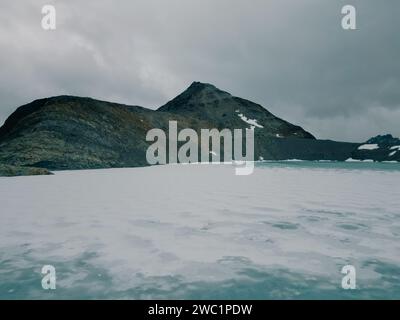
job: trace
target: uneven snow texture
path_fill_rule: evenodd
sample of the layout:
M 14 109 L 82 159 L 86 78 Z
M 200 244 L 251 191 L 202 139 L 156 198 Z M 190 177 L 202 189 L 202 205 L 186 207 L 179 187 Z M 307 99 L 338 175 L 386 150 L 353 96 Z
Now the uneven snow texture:
M 233 167 L 229 165 L 170 165 L 144 168 L 57 172 L 54 176 L 0 178 L 1 221 L 0 226 L 0 298 L 31 298 L 40 299 L 63 298 L 261 298 L 400 298 L 400 171 L 328 169 L 260 166 L 249 176 L 235 176 Z M 357 269 L 357 291 L 341 290 L 341 267 L 352 263 Z M 41 288 L 41 267 L 46 264 L 54 265 L 57 271 L 57 290 L 45 291 Z

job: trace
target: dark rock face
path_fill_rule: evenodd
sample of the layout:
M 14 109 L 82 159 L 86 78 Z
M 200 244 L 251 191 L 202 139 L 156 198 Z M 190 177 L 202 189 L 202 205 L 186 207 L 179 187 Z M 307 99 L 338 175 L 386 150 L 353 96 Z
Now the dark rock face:
M 130 107 L 84 98 L 61 96 L 53 98 L 38 100 L 30 104 L 20 107 L 5 123 L 0 132 L 0 162 L 18 166 L 29 166 L 56 169 L 104 168 L 118 166 L 133 166 L 146 164 L 140 156 L 145 145 L 143 138 L 146 130 L 152 126 L 153 117 L 146 117 L 147 111 L 138 107 Z M 148 120 L 142 122 L 142 118 Z
M 360 160 L 388 161 L 400 161 L 400 139 L 396 138 L 389 134 L 385 135 L 379 135 L 370 139 L 366 142 L 358 146 L 357 149 L 352 152 L 352 158 Z
M 255 160 L 262 158 L 266 160 L 282 160 L 291 159 L 314 160 L 336 160 L 345 161 L 358 144 L 338 142 L 326 140 L 316 140 L 314 136 L 300 127 L 287 122 L 275 116 L 260 105 L 241 98 L 235 97 L 228 93 L 218 89 L 213 85 L 198 82 L 194 82 L 187 90 L 157 110 L 159 111 L 182 115 L 190 118 L 203 120 L 219 130 L 226 128 L 250 128 L 253 119 L 260 126 L 254 126 L 255 134 Z M 242 119 L 247 119 L 248 123 Z
M 365 143 L 368 144 L 377 144 L 381 146 L 390 146 L 399 145 L 400 143 L 400 139 L 396 138 L 394 138 L 391 134 L 388 134 L 384 135 L 379 135 L 370 139 Z
M 53 174 L 46 169 L 42 168 L 23 167 L 19 167 L 7 165 L 4 165 L 0 164 L 0 176 L 15 176 L 36 175 L 50 175 Z
M 218 89 L 214 85 L 194 82 L 187 90 L 157 110 L 172 113 L 206 121 L 213 124 L 215 128 L 219 129 L 230 128 L 250 128 L 249 124 L 242 120 L 244 117 L 251 120 L 256 119 L 260 127 L 256 127 L 255 135 L 265 138 L 269 137 L 292 138 L 298 138 L 315 139 L 314 136 L 304 130 L 300 127 L 289 123 L 275 116 L 261 106 L 250 101 L 241 98 L 235 97 L 228 93 Z
M 276 117 L 261 106 L 247 100 L 235 97 L 209 84 L 194 82 L 187 90 L 157 110 L 151 110 L 136 106 L 131 106 L 72 96 L 61 96 L 37 100 L 19 108 L 9 117 L 0 129 L 0 164 L 21 170 L 27 174 L 34 168 L 44 168 L 50 170 L 124 167 L 147 166 L 146 151 L 151 142 L 146 142 L 146 134 L 150 129 L 159 128 L 168 131 L 168 122 L 174 120 L 178 122 L 179 129 L 191 128 L 199 133 L 201 128 L 236 129 L 253 127 L 255 131 L 255 159 L 261 158 L 273 160 L 293 159 L 318 160 L 346 160 L 359 144 L 317 140 L 311 134 L 299 127 Z M 35 172 L 48 173 L 39 169 Z

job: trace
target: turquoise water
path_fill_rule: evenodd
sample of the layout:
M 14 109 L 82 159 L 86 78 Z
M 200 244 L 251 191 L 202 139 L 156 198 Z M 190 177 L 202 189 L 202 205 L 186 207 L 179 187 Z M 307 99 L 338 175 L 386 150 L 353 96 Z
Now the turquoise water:
M 106 270 L 98 268 L 92 263 L 93 253 L 86 253 L 72 261 L 56 263 L 57 275 L 60 280 L 56 290 L 43 290 L 40 285 L 41 277 L 40 271 L 30 267 L 16 271 L 7 269 L 7 261 L 3 261 L 0 266 L 3 270 L 1 274 L 0 293 L 0 299 L 130 299 L 256 299 L 341 299 L 400 299 L 400 270 L 398 265 L 394 265 L 379 261 L 366 261 L 364 265 L 371 265 L 382 277 L 378 280 L 372 281 L 366 284 L 358 285 L 356 290 L 344 290 L 338 285 L 339 273 L 333 277 L 320 277 L 309 274 L 303 274 L 284 269 L 264 270 L 238 258 L 234 258 L 227 262 L 219 261 L 229 268 L 239 269 L 234 279 L 217 282 L 209 282 L 203 281 L 189 282 L 183 277 L 176 275 L 157 277 L 147 277 L 143 275 L 135 275 L 141 283 L 129 289 L 119 289 L 112 277 Z M 65 280 L 74 274 L 82 275 L 80 281 L 73 286 L 69 286 Z
M 237 257 L 218 262 L 226 268 L 239 269 L 236 274 L 236 279 L 212 282 L 203 281 L 189 282 L 184 277 L 177 275 L 154 277 L 147 277 L 143 274 L 135 276 L 140 283 L 132 287 L 119 289 L 113 278 L 106 270 L 96 267 L 94 260 L 95 253 L 86 253 L 70 262 L 60 261 L 54 265 L 57 269 L 58 287 L 54 290 L 42 290 L 40 283 L 42 277 L 40 270 L 33 267 L 22 268 L 17 271 L 13 268 L 8 269 L 7 262 L 3 260 L 0 266 L 1 270 L 0 298 L 9 300 L 20 299 L 48 300 L 55 299 L 200 299 L 252 299 L 256 300 L 293 299 L 316 299 L 320 300 L 329 299 L 347 300 L 356 299 L 400 299 L 400 269 L 398 265 L 373 260 L 364 262 L 364 267 L 371 266 L 381 276 L 379 279 L 362 284 L 358 284 L 356 290 L 343 290 L 338 284 L 341 274 L 330 277 L 320 277 L 313 275 L 294 272 L 284 269 L 265 270 Z M 66 280 L 75 274 L 80 275 L 80 280 L 71 287 Z M 32 266 L 39 265 L 41 261 L 30 261 Z
M 0 299 L 400 299 L 400 163 L 357 163 L 287 161 L 257 163 L 255 173 L 248 177 L 236 177 L 231 167 L 179 166 L 150 168 L 59 172 L 53 176 L 0 179 L 0 194 L 2 206 L 0 230 Z M 56 268 L 57 290 L 44 290 L 41 285 L 41 266 L 51 264 Z M 357 290 L 343 290 L 341 268 L 349 263 L 357 268 Z

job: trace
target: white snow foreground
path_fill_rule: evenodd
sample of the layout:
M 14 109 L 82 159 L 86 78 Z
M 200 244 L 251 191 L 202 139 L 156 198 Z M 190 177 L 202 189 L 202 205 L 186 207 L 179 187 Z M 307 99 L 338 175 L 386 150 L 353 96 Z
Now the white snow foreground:
M 371 265 L 362 265 L 364 261 L 378 260 L 400 265 L 400 245 L 398 239 L 400 228 L 399 210 L 400 206 L 399 171 L 360 171 L 337 169 L 256 168 L 254 174 L 249 176 L 234 176 L 231 166 L 197 165 L 168 165 L 143 168 L 56 172 L 54 176 L 0 178 L 1 215 L 0 232 L 0 258 L 6 259 L 12 275 L 26 268 L 40 268 L 44 264 L 52 264 L 64 270 L 60 275 L 57 286 L 64 289 L 84 286 L 86 270 L 82 271 L 72 262 L 89 253 L 91 266 L 104 270 L 111 277 L 113 289 L 124 290 L 141 286 L 151 277 L 163 277 L 178 276 L 189 283 L 197 281 L 215 282 L 238 278 L 243 263 L 254 268 L 282 268 L 315 276 L 328 276 L 336 286 L 340 286 L 340 268 L 349 263 L 357 263 L 357 282 L 380 278 Z

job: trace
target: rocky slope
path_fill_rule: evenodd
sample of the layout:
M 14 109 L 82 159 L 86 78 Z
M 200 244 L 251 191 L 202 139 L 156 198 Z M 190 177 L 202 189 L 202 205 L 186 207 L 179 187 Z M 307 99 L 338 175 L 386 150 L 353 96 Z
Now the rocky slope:
M 198 82 L 194 82 L 188 89 L 174 99 L 158 109 L 159 111 L 177 114 L 196 119 L 200 119 L 213 124 L 217 129 L 230 128 L 249 128 L 252 124 L 252 120 L 256 121 L 254 125 L 257 134 L 266 137 L 274 137 L 285 138 L 294 137 L 300 138 L 315 139 L 314 136 L 304 130 L 300 127 L 289 123 L 275 116 L 260 105 L 244 99 L 232 96 L 232 95 L 219 89 L 212 85 Z
M 326 140 L 318 140 L 311 134 L 299 126 L 294 125 L 275 116 L 266 109 L 260 105 L 244 99 L 236 97 L 209 84 L 194 82 L 187 90 L 163 106 L 158 109 L 158 111 L 171 113 L 191 118 L 204 120 L 220 130 L 224 128 L 255 128 L 255 159 L 276 160 L 294 159 L 313 160 L 346 160 L 358 144 L 338 142 Z
M 187 90 L 157 110 L 146 109 L 138 106 L 130 106 L 85 98 L 69 96 L 61 96 L 37 100 L 18 108 L 6 121 L 0 129 L 0 163 L 5 169 L 0 171 L 3 176 L 5 171 L 26 174 L 35 173 L 44 174 L 51 170 L 147 166 L 146 151 L 150 143 L 145 140 L 146 134 L 150 129 L 159 128 L 167 130 L 169 120 L 177 120 L 179 129 L 191 128 L 199 132 L 201 128 L 233 129 L 240 128 L 253 128 L 255 132 L 255 160 L 260 158 L 274 160 L 292 159 L 319 160 L 345 160 L 351 156 L 355 157 L 360 156 L 355 151 L 360 144 L 318 140 L 312 135 L 300 127 L 287 122 L 275 116 L 258 104 L 231 95 L 209 84 L 194 82 Z
M 385 135 L 379 135 L 370 139 L 363 144 L 357 147 L 357 149 L 352 152 L 352 158 L 365 161 L 365 160 L 384 161 L 400 161 L 400 139 L 396 138 L 389 134 Z

